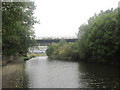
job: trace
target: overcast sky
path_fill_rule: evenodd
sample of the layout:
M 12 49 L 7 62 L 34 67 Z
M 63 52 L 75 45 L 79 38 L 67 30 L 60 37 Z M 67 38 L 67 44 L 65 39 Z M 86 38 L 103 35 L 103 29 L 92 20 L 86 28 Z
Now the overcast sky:
M 36 16 L 39 21 L 40 19 L 40 24 L 38 24 L 34 25 L 35 29 L 36 38 L 37 37 L 75 37 L 78 31 L 79 26 L 84 23 L 86 23 L 88 19 L 96 13 L 98 14 L 101 10 L 105 11 L 105 10 L 113 8 L 117 8 L 118 6 L 118 1 L 120 0 L 35 0 L 35 5 L 37 6 L 35 12 L 35 16 Z

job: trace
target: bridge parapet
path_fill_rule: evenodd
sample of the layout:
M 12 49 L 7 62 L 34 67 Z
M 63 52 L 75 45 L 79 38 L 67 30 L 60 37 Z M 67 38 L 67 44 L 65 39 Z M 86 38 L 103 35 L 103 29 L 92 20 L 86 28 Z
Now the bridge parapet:
M 52 43 L 56 43 L 60 42 L 61 39 L 38 39 L 36 40 L 37 44 L 37 45 L 42 46 L 48 46 Z M 63 39 L 67 42 L 74 42 L 79 39 Z

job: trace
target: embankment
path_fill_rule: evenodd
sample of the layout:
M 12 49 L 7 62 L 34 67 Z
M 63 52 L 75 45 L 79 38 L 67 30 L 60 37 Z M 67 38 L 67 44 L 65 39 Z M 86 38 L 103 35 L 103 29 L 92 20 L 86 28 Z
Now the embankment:
M 24 86 L 24 60 L 22 59 L 18 59 L 14 60 L 12 62 L 8 63 L 2 67 L 2 88 L 23 88 Z

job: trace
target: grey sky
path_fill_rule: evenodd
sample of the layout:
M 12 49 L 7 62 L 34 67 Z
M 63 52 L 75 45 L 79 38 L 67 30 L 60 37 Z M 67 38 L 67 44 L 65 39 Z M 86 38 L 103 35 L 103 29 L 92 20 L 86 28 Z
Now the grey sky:
M 35 31 L 36 37 L 75 37 L 78 31 L 79 26 L 84 23 L 86 23 L 88 19 L 96 13 L 98 13 L 102 10 L 104 11 L 111 8 L 117 8 L 118 6 L 118 1 L 120 0 L 35 0 L 35 4 L 37 5 L 35 12 L 35 16 L 40 20 L 40 24 L 37 24 L 33 27 L 35 27 Z

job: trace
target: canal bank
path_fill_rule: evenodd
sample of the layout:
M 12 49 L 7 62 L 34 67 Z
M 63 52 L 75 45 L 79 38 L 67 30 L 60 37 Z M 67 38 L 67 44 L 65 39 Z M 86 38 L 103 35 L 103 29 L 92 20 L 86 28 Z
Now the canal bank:
M 6 64 L 6 65 L 2 67 L 2 88 L 23 88 L 24 86 L 24 63 L 25 61 L 21 58 L 18 59 Z

